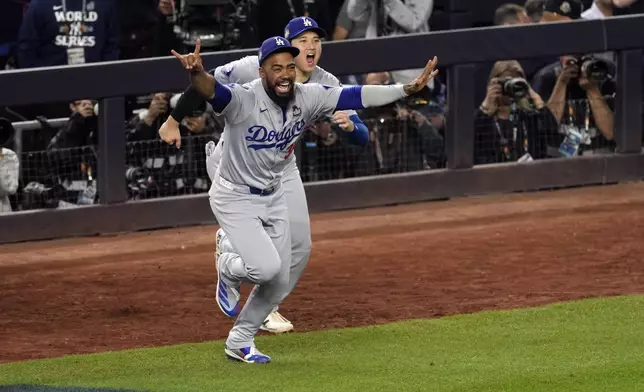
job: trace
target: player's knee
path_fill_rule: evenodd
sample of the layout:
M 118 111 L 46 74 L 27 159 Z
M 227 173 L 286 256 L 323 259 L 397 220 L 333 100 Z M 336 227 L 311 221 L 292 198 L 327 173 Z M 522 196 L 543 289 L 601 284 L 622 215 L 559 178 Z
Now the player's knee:
M 278 276 L 280 272 L 280 263 L 276 263 L 275 261 L 269 261 L 267 260 L 248 270 L 248 274 L 250 279 L 257 284 L 265 284 L 274 281 Z

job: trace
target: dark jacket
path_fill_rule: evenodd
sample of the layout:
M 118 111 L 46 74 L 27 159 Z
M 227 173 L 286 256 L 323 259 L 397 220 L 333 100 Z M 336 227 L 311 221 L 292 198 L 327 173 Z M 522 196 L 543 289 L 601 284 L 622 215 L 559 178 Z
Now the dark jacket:
M 84 63 L 118 60 L 120 51 L 118 47 L 119 33 L 117 11 L 112 0 L 32 0 L 27 10 L 20 30 L 18 50 L 18 68 L 64 65 L 68 64 L 67 52 L 69 48 L 78 48 L 84 50 Z
M 59 149 L 97 145 L 97 132 L 98 120 L 97 116 L 83 117 L 78 113 L 74 113 L 70 116 L 69 120 L 52 139 L 47 149 Z
M 475 137 L 474 164 L 484 164 L 516 161 L 525 154 L 524 143 L 524 136 L 527 136 L 528 143 L 527 148 L 533 159 L 541 159 L 549 157 L 548 146 L 557 149 L 564 138 L 559 134 L 556 121 L 548 108 L 546 107 L 533 112 L 520 112 L 518 118 L 518 131 L 515 140 L 512 123 L 508 120 L 488 116 L 478 108 L 475 113 Z M 504 147 L 508 148 L 504 152 Z

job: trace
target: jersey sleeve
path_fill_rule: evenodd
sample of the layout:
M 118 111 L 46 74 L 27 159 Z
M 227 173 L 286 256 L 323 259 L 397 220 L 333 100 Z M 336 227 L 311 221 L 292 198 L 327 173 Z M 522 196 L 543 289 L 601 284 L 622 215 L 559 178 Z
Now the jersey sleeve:
M 232 84 L 225 85 L 220 83 L 216 83 L 215 88 L 215 97 L 209 101 L 216 114 L 223 115 L 227 122 L 231 124 L 236 124 L 241 122 L 247 118 L 256 105 L 256 97 L 253 90 L 248 85 Z
M 330 86 L 339 87 L 343 87 L 342 83 L 341 83 L 337 77 L 330 73 L 320 68 L 321 74 L 319 84 Z M 354 110 L 345 110 L 349 116 L 357 116 L 357 112 Z
M 304 95 L 310 106 L 310 115 L 312 119 L 317 119 L 323 117 L 330 116 L 336 109 L 341 94 L 343 89 L 342 87 L 310 83 L 305 85 L 301 85 Z
M 214 76 L 218 83 L 225 85 L 233 83 L 238 84 L 243 84 L 248 83 L 260 77 L 258 70 L 259 68 L 257 56 L 247 56 L 245 57 L 216 68 L 214 72 Z

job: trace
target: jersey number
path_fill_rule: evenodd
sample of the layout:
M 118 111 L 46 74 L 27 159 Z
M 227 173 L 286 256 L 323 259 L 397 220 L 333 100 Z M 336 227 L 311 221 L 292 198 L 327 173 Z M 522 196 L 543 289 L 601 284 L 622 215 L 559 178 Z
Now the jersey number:
M 293 153 L 294 152 L 296 143 L 295 143 L 288 147 L 287 154 L 285 156 L 285 160 L 289 158 Z

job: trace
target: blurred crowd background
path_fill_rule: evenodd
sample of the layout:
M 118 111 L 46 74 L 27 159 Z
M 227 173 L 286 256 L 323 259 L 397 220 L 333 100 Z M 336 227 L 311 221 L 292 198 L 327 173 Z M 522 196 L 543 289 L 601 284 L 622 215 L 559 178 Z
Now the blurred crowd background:
M 202 40 L 202 53 L 256 47 L 268 36 L 281 35 L 288 21 L 296 16 L 312 16 L 328 34 L 327 40 L 347 40 L 451 29 L 604 18 L 627 14 L 644 13 L 644 0 L 529 0 L 525 1 L 470 0 L 128 0 L 4 0 L 0 6 L 0 68 L 7 70 L 165 56 L 173 49 L 183 53 L 192 51 L 197 38 Z M 615 150 L 613 111 L 616 92 L 614 53 L 591 53 L 581 56 L 566 56 L 477 64 L 475 122 L 475 163 L 528 162 L 536 159 L 565 158 L 593 154 L 611 154 Z M 0 213 L 37 208 L 65 208 L 97 203 L 96 180 L 98 103 L 92 96 L 77 101 L 24 107 L 0 107 Z M 447 164 L 444 149 L 445 126 L 449 118 L 444 71 L 422 94 L 387 107 L 359 112 L 371 132 L 368 147 L 349 145 L 342 131 L 323 119 L 304 135 L 297 157 L 304 182 L 442 168 Z M 204 144 L 219 140 L 224 124 L 209 107 L 196 111 L 180 125 L 185 138 L 184 147 L 179 151 L 161 143 L 156 132 L 176 104 L 180 91 L 163 91 L 126 98 L 127 123 L 124 180 L 131 200 L 207 192 L 210 185 L 204 166 Z M 361 75 L 336 75 L 346 84 L 379 84 L 405 83 L 405 72 L 382 72 Z

